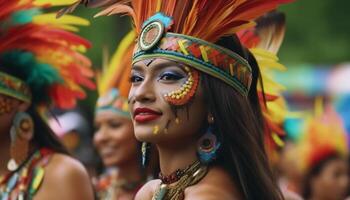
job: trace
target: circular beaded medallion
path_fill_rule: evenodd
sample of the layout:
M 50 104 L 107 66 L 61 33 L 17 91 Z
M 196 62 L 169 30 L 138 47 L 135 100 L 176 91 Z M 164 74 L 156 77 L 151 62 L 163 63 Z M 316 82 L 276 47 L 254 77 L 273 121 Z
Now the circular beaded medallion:
M 162 36 L 164 32 L 164 25 L 159 21 L 153 21 L 144 27 L 141 33 L 139 40 L 139 46 L 141 50 L 146 51 L 150 49 L 156 45 L 162 37 Z

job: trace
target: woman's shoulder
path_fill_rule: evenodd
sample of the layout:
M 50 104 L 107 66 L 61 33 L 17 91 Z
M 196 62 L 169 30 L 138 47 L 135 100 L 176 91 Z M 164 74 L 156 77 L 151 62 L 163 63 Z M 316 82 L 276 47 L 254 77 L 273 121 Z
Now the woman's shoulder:
M 51 200 L 52 199 L 56 198 L 59 199 L 93 199 L 93 195 L 92 188 L 90 181 L 89 176 L 86 170 L 82 164 L 78 161 L 71 157 L 63 154 L 57 153 L 52 153 L 50 160 L 45 167 L 45 174 L 44 181 L 41 188 L 36 196 L 36 199 L 44 199 L 49 196 Z M 79 186 L 79 190 L 77 190 L 76 186 Z
M 148 181 L 145 185 L 141 187 L 139 191 L 137 193 L 135 197 L 135 200 L 139 200 L 152 199 L 154 192 L 156 191 L 159 186 L 161 182 L 159 179 L 155 179 L 155 180 Z
M 56 178 L 60 179 L 64 179 L 79 176 L 87 176 L 87 174 L 86 170 L 82 164 L 78 161 L 70 156 L 59 153 L 55 153 L 51 156 L 50 160 L 45 169 L 48 173 Z
M 242 199 L 239 191 L 232 179 L 230 175 L 224 170 L 218 167 L 213 167 L 209 169 L 209 170 L 207 175 L 197 184 L 193 186 L 189 187 L 185 190 L 185 199 L 197 200 L 214 200 L 218 199 L 229 200 L 238 200 Z

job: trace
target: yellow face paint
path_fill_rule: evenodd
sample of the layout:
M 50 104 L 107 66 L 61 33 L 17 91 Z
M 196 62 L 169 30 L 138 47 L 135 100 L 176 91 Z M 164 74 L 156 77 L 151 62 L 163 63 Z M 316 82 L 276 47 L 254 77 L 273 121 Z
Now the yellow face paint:
M 153 127 L 153 134 L 155 135 L 159 133 L 159 126 L 157 125 Z

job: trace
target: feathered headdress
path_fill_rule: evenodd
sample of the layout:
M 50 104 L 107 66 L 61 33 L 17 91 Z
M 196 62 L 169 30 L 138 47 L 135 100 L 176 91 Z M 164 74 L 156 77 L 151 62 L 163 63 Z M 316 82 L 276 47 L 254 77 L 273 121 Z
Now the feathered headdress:
M 219 0 L 217 1 L 205 0 L 108 0 L 94 1 L 82 0 L 76 3 L 71 7 L 64 10 L 60 13 L 70 12 L 80 3 L 93 7 L 98 6 L 106 6 L 107 8 L 97 15 L 127 14 L 132 17 L 138 37 L 138 44 L 133 57 L 133 62 L 154 57 L 161 57 L 177 61 L 183 62 L 203 72 L 211 75 L 223 81 L 233 87 L 243 95 L 247 95 L 251 85 L 252 73 L 249 63 L 235 52 L 214 44 L 222 37 L 234 34 L 241 30 L 254 25 L 254 20 L 267 12 L 275 9 L 281 4 L 291 2 L 292 0 Z
M 306 172 L 319 163 L 330 156 L 335 155 L 340 156 L 346 158 L 348 152 L 347 135 L 341 117 L 332 109 L 330 109 L 322 115 L 307 120 L 303 135 L 301 137 L 298 146 L 300 150 L 301 159 L 301 169 Z
M 303 173 L 308 173 L 309 170 L 316 166 L 321 162 L 331 156 L 338 156 L 346 158 L 349 153 L 348 138 L 343 121 L 339 114 L 331 107 L 327 107 L 325 111 L 323 108 L 324 106 L 321 98 L 316 98 L 314 113 L 303 114 L 305 115 L 300 117 L 302 123 L 296 128 L 299 134 L 296 138 L 296 142 L 295 151 L 298 158 L 298 164 L 299 170 Z
M 282 126 L 288 112 L 286 102 L 281 93 L 284 89 L 284 87 L 275 81 L 271 74 L 275 71 L 285 71 L 286 67 L 279 62 L 277 54 L 283 40 L 285 32 L 285 18 L 284 14 L 274 11 L 263 16 L 256 20 L 257 26 L 253 28 L 246 29 L 239 32 L 238 36 L 243 45 L 251 51 L 258 63 L 261 73 L 258 89 L 259 98 L 265 122 L 265 132 L 267 148 L 271 155 L 273 150 L 278 146 L 283 146 L 283 141 L 279 138 L 285 135 Z
M 14 97 L 23 101 L 30 102 L 36 106 L 45 105 L 54 105 L 60 108 L 69 108 L 75 105 L 77 99 L 85 98 L 85 93 L 81 86 L 93 89 L 95 86 L 93 82 L 88 79 L 93 76 L 93 72 L 90 68 L 91 65 L 90 60 L 80 53 L 90 47 L 90 43 L 86 40 L 68 31 L 77 31 L 76 25 L 89 25 L 88 21 L 74 16 L 66 16 L 56 21 L 54 13 L 43 13 L 43 8 L 49 8 L 56 5 L 64 5 L 72 1 L 28 0 L 14 1 L 0 0 L 0 93 Z
M 96 107 L 96 112 L 107 110 L 112 111 L 123 116 L 129 116 L 128 105 L 127 98 L 130 87 L 129 75 L 131 70 L 131 66 L 132 54 L 134 46 L 134 42 L 136 37 L 135 31 L 130 31 L 123 39 L 119 45 L 116 51 L 110 60 L 109 63 L 104 66 L 103 70 L 100 74 L 97 79 L 99 96 Z

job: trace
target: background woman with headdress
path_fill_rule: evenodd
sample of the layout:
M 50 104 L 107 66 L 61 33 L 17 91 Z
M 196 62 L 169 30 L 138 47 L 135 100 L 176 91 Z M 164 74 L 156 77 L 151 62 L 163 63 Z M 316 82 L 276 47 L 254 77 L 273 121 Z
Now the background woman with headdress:
M 243 47 L 235 35 L 238 31 L 246 28 L 253 24 L 253 20 L 287 1 L 272 0 L 232 1 L 225 0 L 215 1 L 154 0 L 143 1 L 131 0 L 113 4 L 109 1 L 104 1 L 109 7 L 100 14 L 128 13 L 133 19 L 138 37 L 137 45 L 134 51 L 131 78 L 132 85 L 129 95 L 129 105 L 133 119 L 135 134 L 138 140 L 143 141 L 143 157 L 147 158 L 148 142 L 156 145 L 159 153 L 161 173 L 158 180 L 151 181 L 143 187 L 137 195 L 136 199 L 270 199 L 283 199 L 271 173 L 264 149 L 263 136 L 264 125 L 259 103 L 257 84 L 259 77 L 259 68 L 253 55 Z
M 87 41 L 65 30 L 75 30 L 74 24 L 86 24 L 86 21 L 72 16 L 68 16 L 59 21 L 54 21 L 54 14 L 42 14 L 42 8 L 51 6 L 45 1 L 40 1 L 40 5 L 35 1 L 30 0 L 18 1 L 0 0 L 0 7 L 0 123 L 0 199 L 6 200 L 11 199 L 48 199 L 52 200 L 57 199 L 73 200 L 80 199 L 88 200 L 93 198 L 92 188 L 86 171 L 80 163 L 68 156 L 67 152 L 43 120 L 42 112 L 47 110 L 50 104 L 61 108 L 69 108 L 74 106 L 77 98 L 82 98 L 86 95 L 79 84 L 93 89 L 94 85 L 88 78 L 92 76 L 92 72 L 89 68 L 90 61 L 76 50 L 82 50 L 90 46 Z
M 107 68 L 105 68 L 98 80 L 99 96 L 96 107 L 94 144 L 98 151 L 104 165 L 106 169 L 104 174 L 101 175 L 95 184 L 95 186 L 99 199 L 127 199 L 132 200 L 137 192 L 146 181 L 145 173 L 141 171 L 140 148 L 139 144 L 134 136 L 133 125 L 128 110 L 127 95 L 130 88 L 130 83 L 129 79 L 132 53 L 134 45 L 133 45 L 136 35 L 132 30 L 120 43 L 116 52 L 113 56 Z
M 347 135 L 341 118 L 330 106 L 322 113 L 316 113 L 316 116 L 306 118 L 302 133 L 296 147 L 298 153 L 300 169 L 303 174 L 304 180 L 302 187 L 302 195 L 304 199 L 329 200 L 342 200 L 346 198 L 349 186 L 349 168 L 348 157 L 349 153 L 347 141 L 348 141 Z

